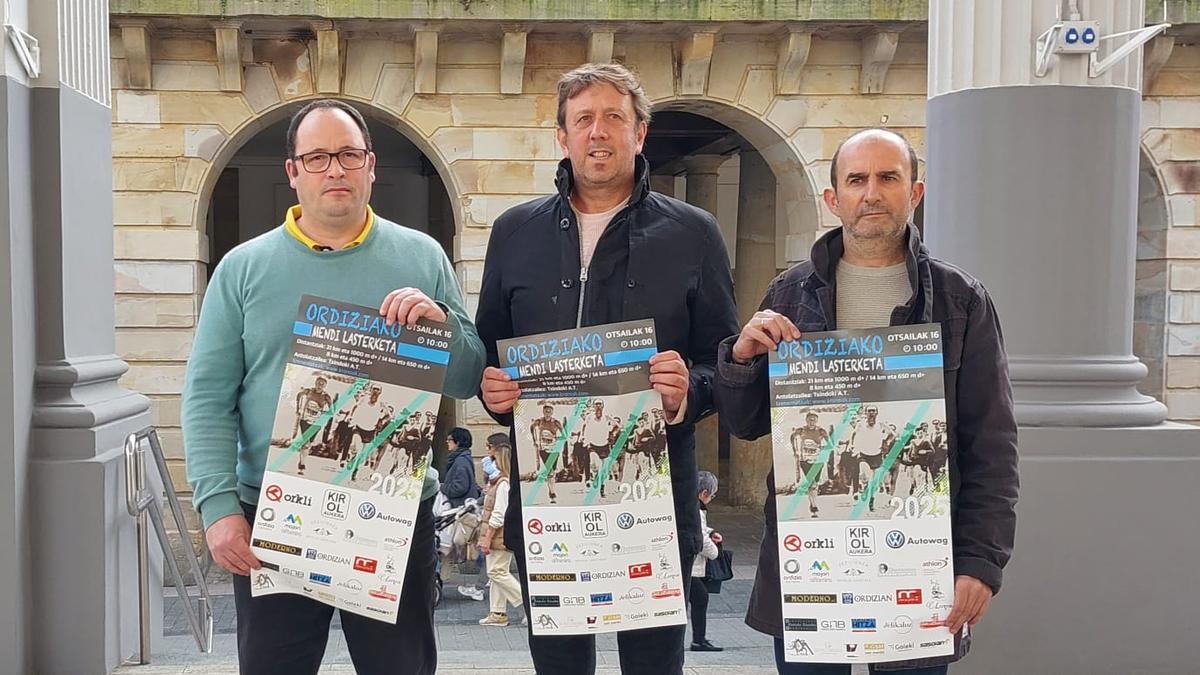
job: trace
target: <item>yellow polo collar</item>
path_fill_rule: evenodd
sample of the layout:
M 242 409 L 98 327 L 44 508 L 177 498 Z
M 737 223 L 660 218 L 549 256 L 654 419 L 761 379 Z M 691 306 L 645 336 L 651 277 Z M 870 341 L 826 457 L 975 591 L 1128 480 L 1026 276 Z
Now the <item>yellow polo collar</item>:
M 301 216 L 301 205 L 294 205 L 288 209 L 284 225 L 287 232 L 310 249 L 321 251 L 330 250 L 329 248 L 318 243 L 306 235 L 299 227 L 296 222 Z M 371 207 L 367 205 L 367 216 L 365 225 L 360 233 L 342 248 L 346 249 L 362 244 L 373 227 L 375 216 Z

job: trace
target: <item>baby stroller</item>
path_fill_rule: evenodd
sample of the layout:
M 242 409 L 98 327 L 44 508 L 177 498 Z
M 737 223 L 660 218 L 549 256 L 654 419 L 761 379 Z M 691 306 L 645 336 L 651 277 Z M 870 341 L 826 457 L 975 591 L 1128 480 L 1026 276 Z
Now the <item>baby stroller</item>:
M 470 550 L 474 547 L 475 539 L 480 523 L 481 506 L 475 498 L 467 498 L 461 507 L 450 507 L 444 496 L 439 492 L 433 506 L 436 544 L 438 553 L 438 558 L 435 566 L 434 607 L 439 605 L 443 595 L 443 581 L 441 573 L 444 564 L 461 564 L 464 560 L 473 559 L 473 555 Z

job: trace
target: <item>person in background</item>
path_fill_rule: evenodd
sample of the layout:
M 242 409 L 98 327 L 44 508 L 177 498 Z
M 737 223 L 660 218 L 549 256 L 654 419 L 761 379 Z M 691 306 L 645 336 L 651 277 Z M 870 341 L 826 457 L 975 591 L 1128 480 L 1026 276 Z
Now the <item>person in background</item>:
M 508 438 L 505 434 L 497 433 L 489 436 L 485 445 L 485 456 L 480 460 L 485 479 L 485 484 L 483 489 L 485 504 L 493 491 L 497 480 L 501 474 L 496 464 L 497 444 L 508 444 Z M 488 579 L 486 567 L 485 554 L 481 548 L 476 563 L 479 571 L 477 581 L 470 585 L 461 585 L 456 588 L 460 594 L 475 601 L 484 601 L 484 589 L 487 585 Z
M 724 649 L 714 644 L 706 638 L 706 616 L 709 599 L 709 593 L 703 579 L 706 574 L 706 561 L 715 559 L 718 555 L 718 545 L 722 540 L 722 536 L 707 525 L 707 506 L 718 491 L 718 481 L 715 475 L 707 471 L 698 471 L 698 495 L 701 530 L 703 534 L 702 549 L 693 564 L 690 585 L 690 609 L 693 635 L 690 650 L 696 652 L 720 652 Z
M 446 466 L 446 473 L 441 490 L 452 508 L 461 507 L 468 498 L 478 499 L 481 495 L 481 490 L 477 482 L 471 453 L 472 437 L 468 430 L 460 427 L 454 427 L 449 433 L 446 441 L 450 454 Z
M 486 556 L 487 575 L 489 580 L 490 614 L 479 622 L 481 626 L 507 626 L 509 622 L 507 614 L 508 605 L 517 606 L 522 604 L 522 588 L 510 571 L 513 555 L 505 546 L 504 535 L 504 524 L 509 497 L 512 450 L 506 435 L 497 434 L 489 438 L 489 446 L 494 444 L 496 466 L 500 473 L 486 495 L 482 517 L 482 528 L 479 540 L 479 546 Z

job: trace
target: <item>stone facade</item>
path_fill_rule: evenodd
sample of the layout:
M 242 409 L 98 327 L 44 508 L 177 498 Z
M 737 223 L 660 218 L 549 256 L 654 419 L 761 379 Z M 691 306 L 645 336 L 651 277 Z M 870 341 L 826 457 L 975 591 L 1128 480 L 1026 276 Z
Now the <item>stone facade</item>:
M 777 267 L 802 259 L 814 237 L 837 223 L 819 201 L 836 144 L 853 130 L 881 124 L 904 132 L 923 155 L 927 69 L 923 19 L 919 11 L 846 23 L 773 20 L 757 24 L 682 16 L 659 24 L 617 21 L 597 23 L 371 20 L 317 21 L 299 16 L 219 19 L 150 12 L 164 2 L 114 2 L 112 25 L 113 145 L 117 351 L 131 366 L 122 384 L 151 398 L 153 415 L 181 491 L 186 491 L 178 410 L 186 360 L 204 288 L 210 247 L 204 227 L 215 180 L 238 147 L 307 98 L 336 96 L 361 103 L 419 147 L 440 175 L 453 203 L 455 227 L 453 258 L 473 309 L 490 225 L 506 208 L 549 191 L 559 153 L 555 140 L 555 82 L 560 73 L 592 58 L 611 58 L 637 70 L 657 110 L 681 110 L 713 118 L 738 132 L 757 149 L 778 180 L 782 215 L 776 237 Z M 1162 312 L 1139 315 L 1134 348 L 1161 374 L 1150 386 L 1179 420 L 1200 420 L 1200 46 L 1176 43 L 1144 96 L 1142 152 L 1165 207 L 1165 220 L 1140 232 L 1139 293 L 1161 286 Z M 467 402 L 460 413 L 470 425 L 491 423 L 476 402 Z

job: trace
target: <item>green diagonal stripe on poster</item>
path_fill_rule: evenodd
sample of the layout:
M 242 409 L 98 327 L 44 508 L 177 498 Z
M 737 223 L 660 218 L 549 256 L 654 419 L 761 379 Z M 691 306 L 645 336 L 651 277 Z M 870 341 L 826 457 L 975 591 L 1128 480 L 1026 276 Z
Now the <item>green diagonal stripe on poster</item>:
M 812 483 L 817 477 L 828 461 L 829 457 L 846 431 L 851 421 L 861 407 L 860 402 L 850 405 L 839 422 L 832 435 L 828 437 L 824 446 L 795 492 L 792 496 L 780 518 L 782 520 L 790 520 Z
M 351 387 L 336 400 L 334 404 L 321 414 L 305 432 L 292 442 L 289 447 L 280 452 L 276 460 L 268 467 L 269 471 L 277 472 L 288 459 L 315 436 L 341 408 L 345 406 L 369 381 L 365 378 L 358 378 Z
M 413 401 L 406 405 L 396 417 L 364 447 L 358 453 L 349 463 L 330 480 L 331 484 L 339 485 L 355 472 L 378 447 L 402 424 L 409 418 L 430 395 L 428 392 L 420 392 Z
M 534 500 L 547 480 L 549 475 L 556 463 L 569 437 L 570 432 L 581 416 L 587 405 L 588 399 L 580 397 L 571 416 L 556 440 L 548 458 L 536 477 L 525 498 L 524 506 L 531 506 Z M 535 463 L 537 453 L 535 447 Z
M 629 418 L 617 440 L 602 466 L 601 470 L 584 500 L 584 506 L 591 505 L 602 488 L 612 467 L 623 450 L 634 426 L 645 405 L 650 392 L 646 391 L 642 393 L 630 414 Z
M 850 520 L 857 520 L 868 505 L 870 500 L 887 474 L 903 448 L 911 437 L 917 425 L 933 404 L 929 401 L 923 401 L 917 408 L 915 413 L 905 426 L 904 430 L 894 442 L 891 448 L 878 469 L 874 472 L 867 488 L 861 495 L 850 515 Z

